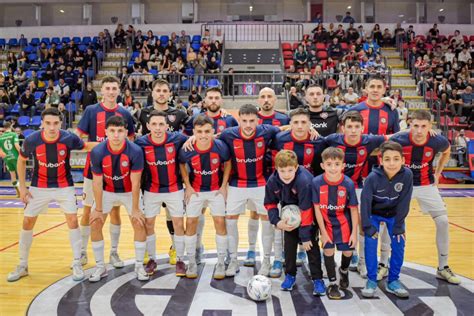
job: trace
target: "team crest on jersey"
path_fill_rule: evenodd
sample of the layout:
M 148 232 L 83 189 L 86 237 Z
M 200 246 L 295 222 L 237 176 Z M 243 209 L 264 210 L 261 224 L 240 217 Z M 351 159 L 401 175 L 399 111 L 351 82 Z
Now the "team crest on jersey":
M 262 146 L 263 148 L 263 143 L 261 142 L 257 142 L 257 147 L 261 148 Z
M 430 157 L 431 155 L 431 151 L 430 153 L 429 151 L 425 153 L 426 158 L 427 157 Z
M 320 115 L 321 118 L 323 119 L 327 119 L 328 117 L 328 113 L 326 112 L 322 112 Z
M 64 156 L 66 154 L 65 150 L 60 150 L 59 153 L 60 156 Z
M 224 126 L 220 125 L 218 128 L 219 131 L 223 131 L 224 130 Z
M 307 148 L 309 149 L 306 149 L 306 153 L 307 155 L 311 155 L 313 151 L 311 148 Z
M 168 115 L 167 117 L 170 123 L 171 122 L 175 122 L 176 120 L 176 115 Z
M 403 183 L 399 182 L 400 183 L 396 183 L 394 186 L 394 190 L 397 192 L 401 192 L 403 188 Z
M 345 192 L 341 190 L 342 191 L 338 191 L 338 196 L 340 197 L 344 197 L 345 196 Z
M 365 151 L 366 150 L 362 149 L 360 150 L 359 151 L 359 155 L 361 156 L 365 155 Z
M 213 159 L 212 160 L 213 165 L 214 164 L 218 164 L 218 160 L 219 159 L 215 158 Z
M 122 164 L 123 167 L 128 167 L 129 164 L 128 161 L 123 161 Z
M 174 148 L 172 147 L 168 147 L 167 149 L 169 153 L 172 153 L 174 150 Z
M 387 122 L 386 118 L 381 118 L 381 120 L 380 120 L 382 124 L 386 124 Z

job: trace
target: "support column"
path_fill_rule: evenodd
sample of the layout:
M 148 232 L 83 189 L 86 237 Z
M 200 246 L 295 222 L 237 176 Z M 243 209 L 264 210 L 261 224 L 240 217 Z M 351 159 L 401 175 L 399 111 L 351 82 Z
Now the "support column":
M 42 9 L 41 5 L 36 4 L 34 5 L 35 11 L 35 19 L 38 27 L 42 25 L 42 13 L 41 9 Z
M 92 4 L 83 4 L 83 18 L 84 24 L 88 25 L 92 25 Z
M 144 3 L 138 2 L 136 3 L 132 3 L 131 6 L 131 12 L 132 24 L 140 24 L 144 23 Z

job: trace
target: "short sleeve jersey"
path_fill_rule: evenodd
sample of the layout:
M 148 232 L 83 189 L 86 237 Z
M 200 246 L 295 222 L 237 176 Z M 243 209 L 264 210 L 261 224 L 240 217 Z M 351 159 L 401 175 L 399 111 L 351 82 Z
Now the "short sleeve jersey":
M 281 126 L 288 125 L 290 120 L 288 116 L 286 114 L 276 111 L 275 111 L 273 115 L 267 116 L 264 115 L 259 112 L 258 111 L 259 124 L 266 124 L 276 126 Z
M 42 131 L 37 131 L 28 136 L 23 143 L 20 154 L 25 159 L 32 157 L 34 161 L 34 166 L 31 186 L 41 188 L 60 188 L 69 187 L 74 185 L 71 174 L 70 159 L 70 150 L 80 150 L 84 148 L 84 142 L 76 135 L 64 130 L 60 130 L 58 138 L 53 141 L 46 140 Z
M 183 188 L 178 163 L 178 154 L 187 137 L 179 133 L 175 133 L 167 132 L 163 143 L 155 143 L 149 134 L 141 137 L 135 143 L 142 148 L 144 159 L 144 167 L 143 184 L 142 188 L 146 191 L 157 193 L 169 193 L 178 191 Z
M 4 132 L 0 137 L 0 147 L 2 151 L 6 154 L 5 161 L 16 160 L 18 159 L 19 151 L 18 153 L 16 146 L 15 148 L 15 144 L 19 144 L 19 140 L 18 135 L 14 132 Z
M 406 167 L 410 168 L 413 173 L 413 182 L 414 186 L 421 186 L 433 184 L 434 181 L 433 161 L 437 153 L 446 151 L 450 145 L 447 138 L 441 135 L 431 136 L 429 134 L 425 144 L 415 144 L 411 136 L 411 132 L 404 132 L 393 136 L 391 140 L 396 142 L 402 145 L 405 162 Z
M 142 150 L 139 146 L 128 140 L 126 140 L 121 149 L 115 151 L 110 148 L 109 141 L 103 142 L 95 147 L 91 152 L 91 164 L 93 175 L 103 175 L 103 189 L 108 192 L 121 193 L 132 192 L 131 173 L 136 172 L 141 172 L 143 169 L 143 155 Z
M 358 203 L 353 182 L 349 177 L 344 176 L 337 182 L 330 182 L 323 174 L 313 179 L 312 184 L 312 198 L 314 206 L 319 206 L 324 222 L 326 229 L 334 244 L 341 243 L 347 243 L 350 238 L 352 227 L 352 222 L 351 218 L 350 207 L 356 207 Z
M 244 137 L 241 132 L 240 127 L 234 127 L 224 130 L 219 138 L 224 141 L 230 150 L 233 171 L 230 182 L 230 186 L 241 187 L 257 187 L 264 186 L 266 182 L 264 175 L 264 159 L 269 143 L 280 130 L 279 128 L 266 124 L 258 125 L 253 136 L 249 138 Z
M 364 101 L 354 106 L 350 110 L 358 111 L 362 115 L 364 124 L 364 134 L 385 135 L 397 133 L 400 129 L 399 124 L 399 118 L 397 110 L 392 110 L 389 105 L 383 103 L 380 107 L 375 107 L 368 104 Z
M 238 122 L 237 121 L 232 115 L 228 115 L 224 117 L 220 114 L 218 116 L 212 117 L 211 118 L 213 121 L 213 127 L 215 131 L 216 134 L 223 132 L 226 128 L 238 126 Z
M 186 151 L 182 148 L 179 153 L 179 162 L 185 164 L 189 172 L 190 183 L 196 192 L 206 192 L 219 190 L 222 182 L 223 170 L 223 163 L 230 159 L 230 155 L 229 150 L 226 144 L 220 140 L 214 140 L 209 149 L 203 151 L 198 149 L 196 145 L 194 147 L 195 151 Z

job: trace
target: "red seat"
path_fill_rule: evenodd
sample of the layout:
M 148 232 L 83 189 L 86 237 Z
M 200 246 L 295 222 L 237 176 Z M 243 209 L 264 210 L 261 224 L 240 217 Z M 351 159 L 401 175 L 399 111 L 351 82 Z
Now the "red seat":
M 418 35 L 414 38 L 417 39 L 421 39 L 422 41 L 426 41 L 426 39 L 424 35 Z
M 347 51 L 348 49 L 348 44 L 344 42 L 342 42 L 341 45 L 342 50 Z
M 284 59 L 293 59 L 293 52 L 291 51 L 283 51 L 283 55 Z
M 426 98 L 427 100 L 431 100 L 431 99 L 435 101 L 438 100 L 438 96 L 432 91 L 427 91 L 426 94 Z
M 325 50 L 323 51 L 318 51 L 317 54 L 317 58 L 321 60 L 326 60 L 328 57 L 327 51 Z
M 317 51 L 326 50 L 326 45 L 323 43 L 317 43 L 316 45 L 316 49 Z
M 469 38 L 470 41 L 474 41 L 474 35 L 471 35 Z
M 438 36 L 439 42 L 443 42 L 446 38 L 446 36 L 444 35 L 440 35 Z
M 326 80 L 326 86 L 328 90 L 333 90 L 337 87 L 337 83 L 335 79 L 331 78 L 330 78 Z
M 470 140 L 474 140 L 474 131 L 469 130 L 465 130 L 465 136 L 469 138 Z
M 294 61 L 291 59 L 287 60 L 285 60 L 284 63 L 285 69 L 287 69 L 294 65 Z
M 466 123 L 461 123 L 460 120 L 462 118 L 458 117 L 454 117 L 453 122 L 453 123 L 455 126 L 456 127 L 463 128 L 467 128 L 468 126 L 468 124 Z
M 282 43 L 282 50 L 285 51 L 291 51 L 292 49 L 292 47 L 290 43 Z
M 463 35 L 463 39 L 465 43 L 468 43 L 469 42 L 469 38 L 465 35 Z
M 297 50 L 297 49 L 300 44 L 301 43 L 296 42 L 294 43 L 293 44 L 293 50 Z

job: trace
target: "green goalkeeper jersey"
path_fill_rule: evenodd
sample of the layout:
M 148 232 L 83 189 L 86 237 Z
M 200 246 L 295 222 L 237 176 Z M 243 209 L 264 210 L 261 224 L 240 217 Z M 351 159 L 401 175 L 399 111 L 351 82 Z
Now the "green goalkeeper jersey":
M 3 159 L 6 161 L 11 160 L 17 160 L 19 155 L 19 154 L 15 145 L 19 143 L 19 139 L 17 134 L 14 132 L 9 132 L 11 131 L 3 133 L 0 137 L 0 147 L 2 150 L 6 155 L 7 156 Z

